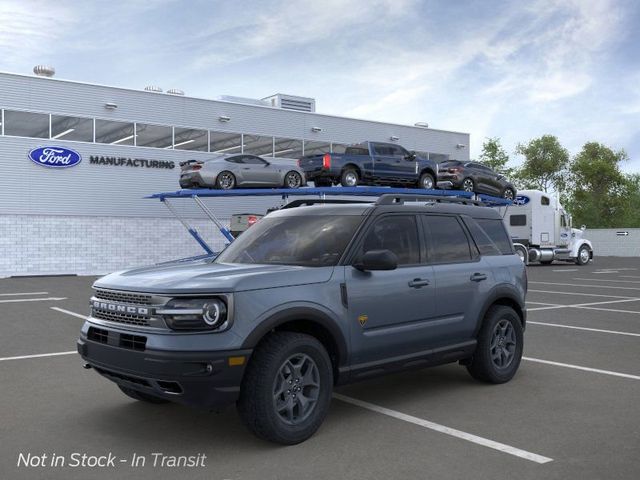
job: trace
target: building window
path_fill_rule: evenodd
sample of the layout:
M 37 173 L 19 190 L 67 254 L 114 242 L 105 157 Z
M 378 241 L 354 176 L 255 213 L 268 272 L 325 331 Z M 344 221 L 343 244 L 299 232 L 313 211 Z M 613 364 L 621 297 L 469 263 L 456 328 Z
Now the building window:
M 52 115 L 51 120 L 51 139 L 56 139 L 87 142 L 93 142 L 93 119 L 56 115 Z
M 210 131 L 210 152 L 224 154 L 233 154 L 242 153 L 242 148 L 243 144 L 242 139 L 242 135 L 233 133 Z
M 132 123 L 106 120 L 96 119 L 95 124 L 95 141 L 98 143 L 125 145 L 134 145 L 134 124 Z
M 172 127 L 149 124 L 136 123 L 135 138 L 136 146 L 159 148 L 171 148 L 173 144 L 173 131 Z
M 331 144 L 327 142 L 309 141 L 304 141 L 304 155 L 315 155 L 327 153 L 331 152 Z
M 174 149 L 201 151 L 208 152 L 208 133 L 206 130 L 202 130 L 183 128 L 176 127 L 174 130 Z
M 333 143 L 331 145 L 331 153 L 342 154 L 344 154 L 348 145 L 345 144 Z
M 273 157 L 273 137 L 271 137 L 243 134 L 244 142 L 244 153 L 263 156 Z
M 4 112 L 4 134 L 10 136 L 18 136 L 49 139 L 49 123 L 50 115 L 44 114 L 6 110 Z
M 275 137 L 274 142 L 275 148 L 274 153 L 274 157 L 287 158 L 298 159 L 303 156 L 302 150 L 303 146 L 302 140 L 279 138 Z

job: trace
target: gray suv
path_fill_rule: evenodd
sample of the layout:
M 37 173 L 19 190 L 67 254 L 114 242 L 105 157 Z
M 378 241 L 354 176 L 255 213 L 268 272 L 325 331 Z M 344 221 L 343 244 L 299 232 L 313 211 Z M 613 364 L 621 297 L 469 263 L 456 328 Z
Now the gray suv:
M 270 213 L 226 248 L 217 258 L 171 263 L 110 274 L 95 282 L 90 315 L 78 338 L 78 350 L 88 367 L 116 383 L 126 395 L 143 402 L 160 403 L 170 401 L 211 409 L 235 402 L 248 428 L 261 438 L 284 444 L 297 444 L 313 435 L 327 414 L 334 386 L 400 370 L 459 362 L 478 380 L 493 383 L 508 382 L 517 371 L 522 356 L 527 282 L 525 267 L 514 251 L 500 216 L 493 208 L 384 194 L 376 203 L 298 206 Z

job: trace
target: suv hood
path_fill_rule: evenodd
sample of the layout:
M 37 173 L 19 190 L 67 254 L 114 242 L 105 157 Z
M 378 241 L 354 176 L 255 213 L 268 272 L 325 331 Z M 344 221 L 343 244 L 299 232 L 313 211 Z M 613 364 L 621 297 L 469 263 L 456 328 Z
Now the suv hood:
M 187 263 L 158 265 L 116 272 L 96 280 L 94 286 L 100 288 L 162 294 L 183 294 L 220 293 L 282 287 L 327 282 L 332 275 L 333 267 L 306 267 L 282 265 L 220 264 L 200 260 Z

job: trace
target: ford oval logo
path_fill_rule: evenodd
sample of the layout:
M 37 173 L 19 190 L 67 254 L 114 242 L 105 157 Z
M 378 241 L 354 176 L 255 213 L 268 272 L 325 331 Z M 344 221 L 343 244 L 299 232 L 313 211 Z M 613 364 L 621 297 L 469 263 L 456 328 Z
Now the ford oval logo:
M 526 205 L 528 202 L 529 204 L 530 199 L 528 196 L 522 195 L 517 195 L 516 198 L 513 203 L 515 204 L 513 205 Z
M 82 159 L 81 155 L 77 152 L 73 150 L 61 147 L 45 146 L 47 147 L 39 147 L 31 150 L 28 155 L 30 160 L 39 165 L 52 168 L 65 168 L 72 167 L 80 163 Z

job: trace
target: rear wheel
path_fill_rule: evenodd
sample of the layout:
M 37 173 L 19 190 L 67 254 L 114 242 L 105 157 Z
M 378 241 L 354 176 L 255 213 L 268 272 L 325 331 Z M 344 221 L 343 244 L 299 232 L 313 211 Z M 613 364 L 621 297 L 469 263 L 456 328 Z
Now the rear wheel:
M 216 181 L 216 185 L 219 189 L 226 190 L 233 189 L 236 184 L 236 179 L 232 172 L 224 171 L 217 175 Z
M 590 250 L 586 245 L 582 245 L 579 250 L 576 259 L 576 264 L 581 265 L 585 265 L 589 262 L 590 258 Z
M 358 185 L 359 180 L 359 176 L 356 170 L 352 168 L 346 168 L 342 173 L 340 182 L 342 186 L 347 187 L 354 187 Z
M 502 305 L 494 305 L 488 310 L 477 338 L 477 345 L 476 350 L 467 367 L 471 376 L 478 380 L 490 383 L 504 383 L 510 380 L 515 375 L 521 360 L 523 349 L 523 331 L 519 316 L 512 308 Z
M 243 379 L 238 406 L 239 413 L 250 430 L 259 437 L 272 442 L 289 445 L 300 443 L 313 435 L 322 423 L 328 411 L 333 387 L 333 378 L 331 362 L 322 344 L 315 338 L 305 334 L 293 332 L 275 332 L 265 339 L 256 349 Z
M 302 184 L 302 177 L 297 171 L 291 171 L 286 174 L 285 179 L 285 187 L 295 189 L 299 188 Z
M 474 181 L 470 178 L 465 178 L 462 183 L 461 186 L 462 190 L 468 192 L 474 192 L 475 190 L 475 186 Z
M 169 401 L 165 399 L 149 394 L 142 392 L 120 385 L 118 385 L 119 389 L 126 395 L 136 400 L 154 404 L 159 404 L 168 403 Z
M 429 173 L 423 173 L 420 178 L 419 181 L 419 188 L 430 190 L 435 188 L 435 181 L 433 176 Z

